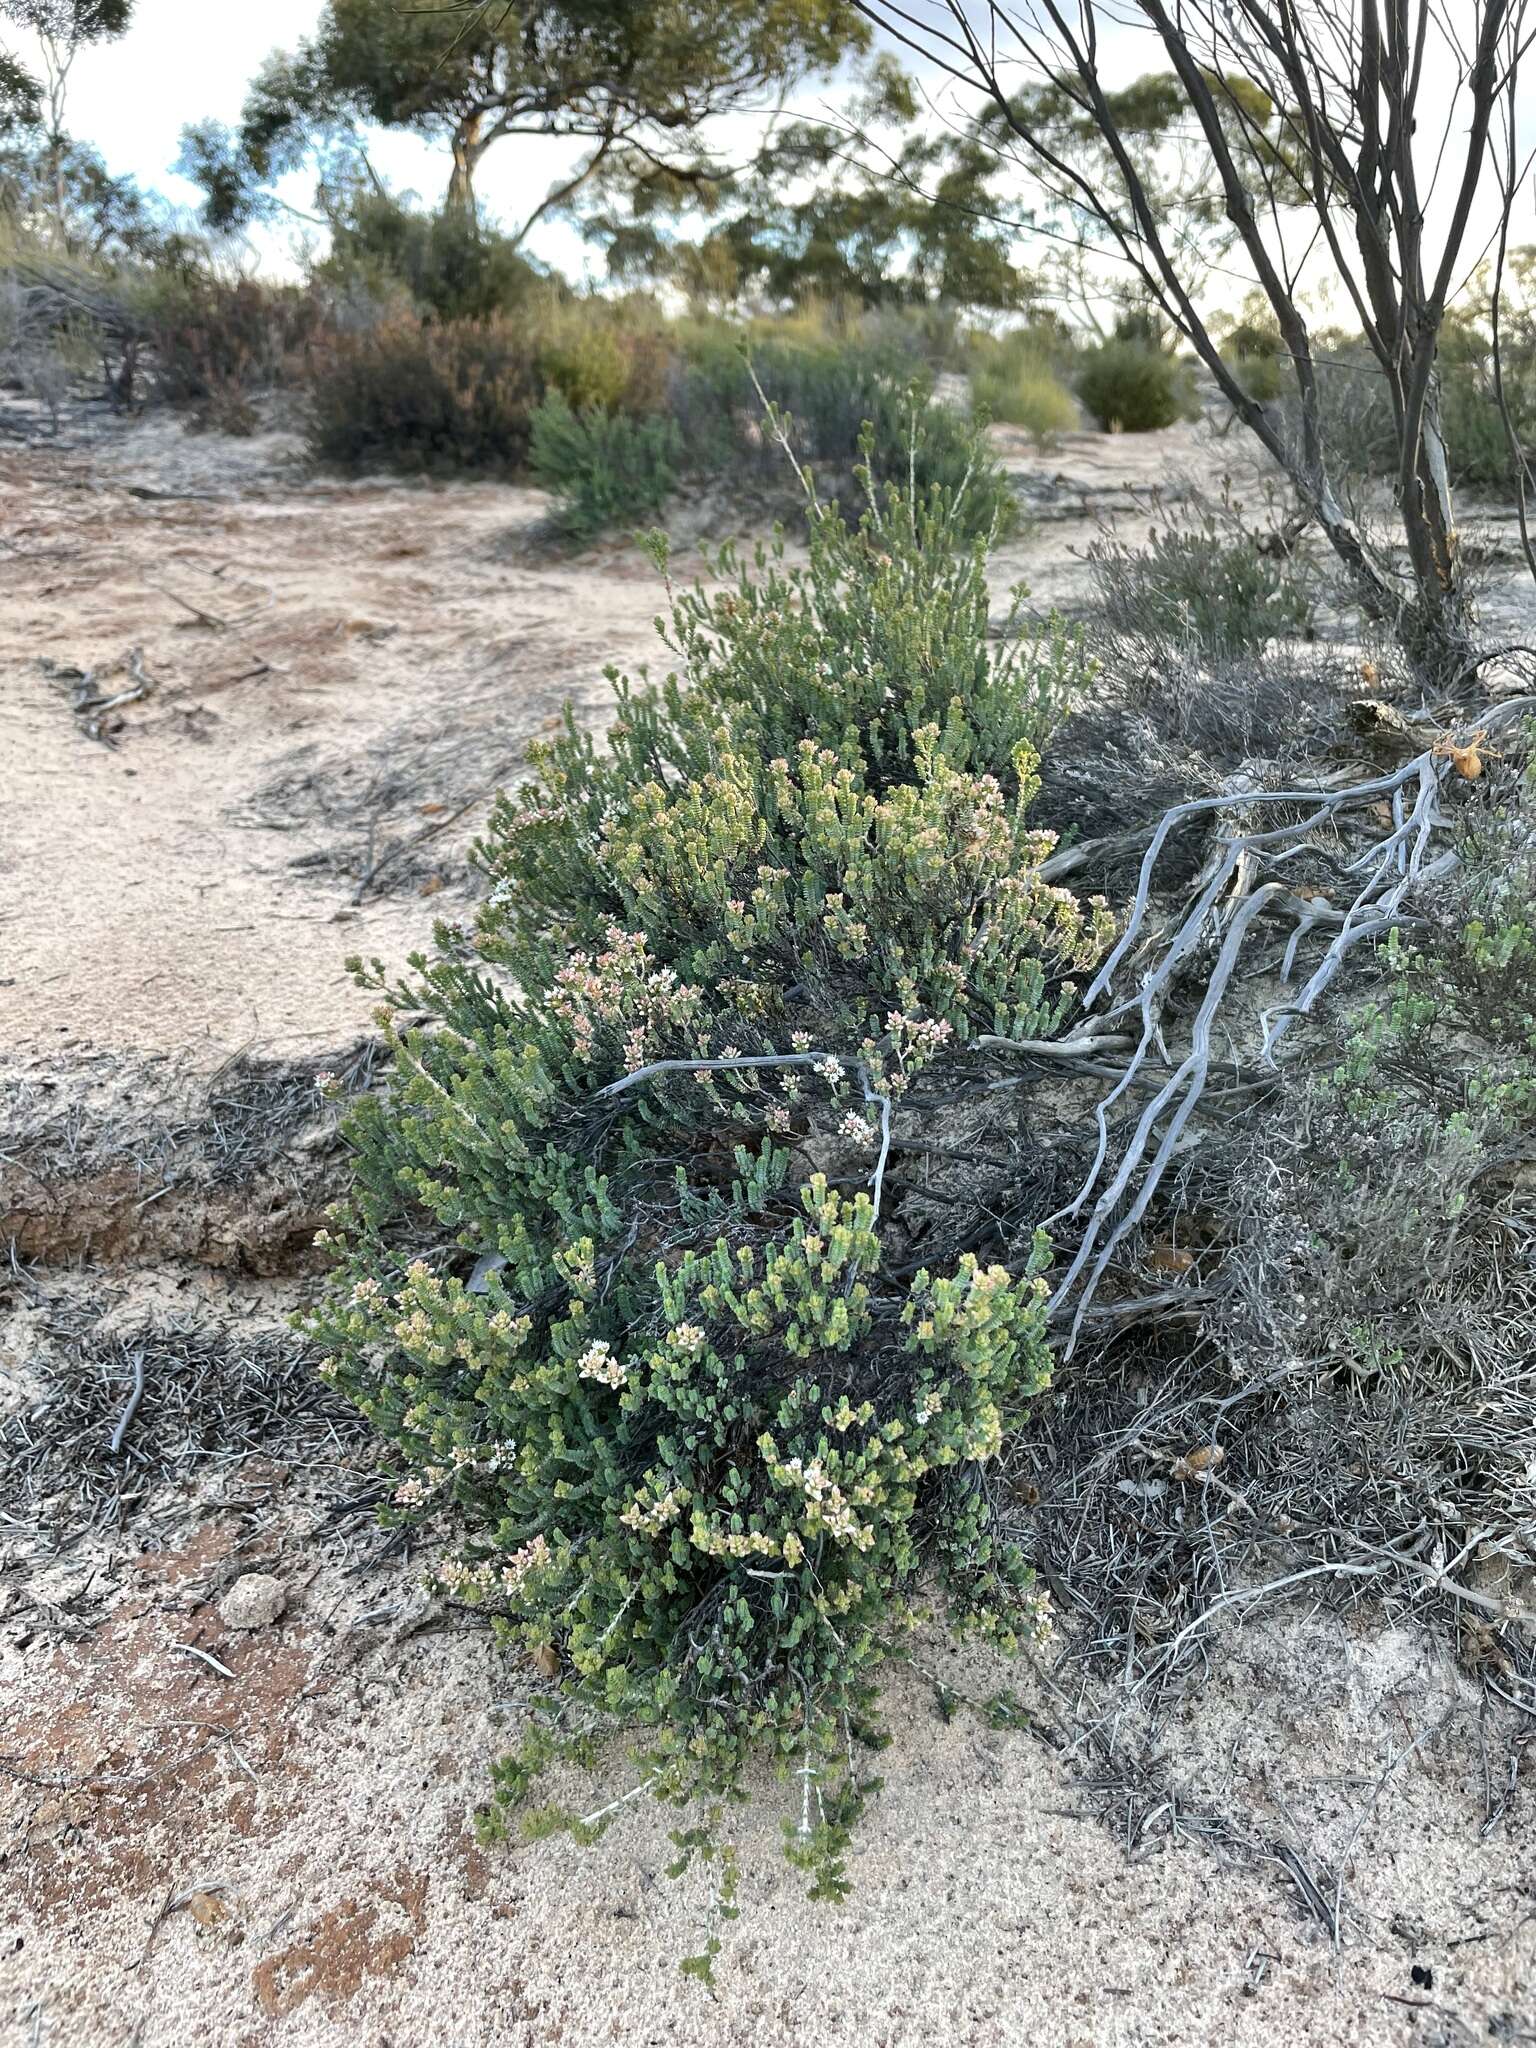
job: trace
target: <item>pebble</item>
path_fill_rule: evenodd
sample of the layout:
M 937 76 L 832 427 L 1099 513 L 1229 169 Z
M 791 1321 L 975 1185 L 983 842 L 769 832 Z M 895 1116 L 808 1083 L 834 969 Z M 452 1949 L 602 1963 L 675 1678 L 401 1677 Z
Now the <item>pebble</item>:
M 251 1630 L 271 1624 L 283 1612 L 287 1602 L 286 1590 L 276 1577 L 263 1573 L 247 1573 L 235 1580 L 219 1602 L 218 1611 L 221 1620 L 228 1629 Z

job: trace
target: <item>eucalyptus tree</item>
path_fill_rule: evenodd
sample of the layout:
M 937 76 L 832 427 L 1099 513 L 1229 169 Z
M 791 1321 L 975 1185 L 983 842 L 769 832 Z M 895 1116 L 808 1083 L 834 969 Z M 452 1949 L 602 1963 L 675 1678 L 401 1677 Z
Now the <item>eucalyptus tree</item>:
M 507 137 L 543 137 L 586 145 L 573 173 L 530 209 L 514 239 L 604 168 L 699 181 L 717 173 L 703 130 L 715 117 L 772 101 L 805 76 L 828 70 L 869 43 L 869 29 L 847 0 L 553 0 L 470 0 L 462 6 L 411 9 L 393 0 L 327 0 L 313 35 L 268 60 L 253 82 L 236 131 L 208 122 L 187 130 L 184 161 L 205 188 L 205 218 L 215 228 L 235 227 L 258 211 L 276 178 L 304 163 L 328 142 L 373 127 L 407 130 L 446 144 L 451 163 L 445 203 L 473 215 L 477 174 L 488 152 Z

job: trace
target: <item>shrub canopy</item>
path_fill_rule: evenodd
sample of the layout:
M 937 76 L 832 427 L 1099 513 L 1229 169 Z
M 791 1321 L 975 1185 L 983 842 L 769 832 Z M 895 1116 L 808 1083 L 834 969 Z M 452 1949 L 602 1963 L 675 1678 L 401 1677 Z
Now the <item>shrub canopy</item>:
M 967 1056 L 977 1033 L 1050 1034 L 1070 1012 L 1073 976 L 1100 956 L 1110 921 L 1037 873 L 1052 840 L 1028 824 L 1036 741 L 1084 662 L 1063 628 L 995 654 L 977 630 L 987 607 L 983 551 L 950 552 L 961 506 L 941 492 L 923 507 L 892 491 L 855 530 L 818 508 L 803 570 L 768 555 L 724 591 L 677 598 L 669 631 L 684 668 L 663 686 L 625 685 L 610 755 L 572 728 L 545 753 L 538 779 L 498 809 L 477 856 L 491 887 L 471 930 L 445 926 L 404 985 L 373 969 L 395 1062 L 391 1089 L 353 1111 L 357 1192 L 335 1218 L 336 1277 L 313 1321 L 332 1375 L 389 1437 L 406 1466 L 401 1512 L 448 1509 L 466 1536 L 458 1590 L 495 1606 L 521 1640 L 567 1660 L 566 1701 L 645 1730 L 649 1784 L 670 1795 L 728 1788 L 760 1750 L 832 1780 L 869 1708 L 872 1671 L 937 1589 L 959 1622 L 1009 1642 L 1035 1619 L 1022 1559 L 1001 1534 L 985 1472 L 1047 1378 L 1042 1240 L 1026 1233 L 1007 1264 L 966 1250 L 946 1266 L 890 1264 L 889 1139 L 909 1093 Z M 526 1754 L 503 1775 L 508 1800 L 525 1785 Z

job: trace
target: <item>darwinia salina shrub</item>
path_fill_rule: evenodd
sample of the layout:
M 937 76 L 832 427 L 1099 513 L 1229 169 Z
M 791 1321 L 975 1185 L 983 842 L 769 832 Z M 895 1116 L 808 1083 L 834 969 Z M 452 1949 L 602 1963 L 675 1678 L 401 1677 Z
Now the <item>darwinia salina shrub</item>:
M 441 1517 L 463 1540 L 452 1584 L 562 1675 L 556 1717 L 499 1770 L 493 1827 L 552 1756 L 587 1756 L 602 1727 L 627 1730 L 641 1760 L 634 1794 L 728 1795 L 755 1758 L 796 1773 L 788 1848 L 827 1894 L 843 1888 L 838 1853 L 861 1794 L 851 1758 L 870 1727 L 877 1667 L 934 1605 L 1006 1646 L 1039 1624 L 1026 1567 L 1001 1528 L 988 1466 L 1048 1378 L 1042 1243 L 1028 1226 L 930 1264 L 908 1257 L 891 1162 L 918 1093 L 973 1058 L 978 1036 L 1056 1033 L 1109 935 L 1109 916 L 1039 877 L 1052 838 L 1027 821 L 1048 706 L 1082 673 L 1077 643 L 1057 632 L 1019 653 L 988 646 L 982 554 L 947 548 L 964 508 L 889 496 L 852 533 L 833 512 L 813 512 L 810 562 L 793 571 L 771 556 L 725 591 L 675 600 L 671 628 L 685 680 L 625 691 L 611 760 L 570 734 L 549 751 L 540 780 L 499 808 L 477 856 L 491 886 L 470 930 L 443 924 L 404 984 L 373 971 L 394 1066 L 389 1090 L 351 1113 L 356 1188 L 333 1218 L 334 1280 L 311 1321 L 334 1381 L 375 1421 L 404 1466 L 397 1513 Z M 584 1820 L 545 1811 L 533 1825 L 601 1826 L 626 1793 Z
M 986 547 L 962 492 L 934 491 L 921 498 L 874 489 L 866 471 L 867 514 L 855 528 L 832 505 L 813 508 L 804 566 L 790 563 L 781 538 L 758 546 L 746 564 L 729 545 L 708 563 L 718 587 L 674 592 L 662 639 L 678 665 L 661 685 L 611 674 L 618 712 L 601 745 L 569 715 L 559 738 L 532 751 L 542 773 L 539 787 L 497 805 L 485 861 L 497 884 L 489 915 L 501 942 L 518 948 L 510 972 L 549 976 L 569 945 L 589 945 L 637 907 L 606 845 L 610 819 L 635 820 L 637 804 L 689 802 L 687 787 L 721 775 L 723 749 L 746 779 L 743 807 L 769 797 L 769 763 L 794 759 L 813 735 L 836 758 L 856 762 L 862 791 L 877 797 L 918 779 L 919 734 L 930 760 L 995 782 L 1011 798 L 1066 704 L 1090 682 L 1094 670 L 1075 631 L 1054 617 L 1021 636 L 1022 589 L 997 637 L 988 634 L 993 602 L 985 577 Z M 727 892 L 685 923 L 648 924 L 649 942 L 672 964 L 703 972 L 692 957 L 695 933 L 706 949 L 727 944 Z

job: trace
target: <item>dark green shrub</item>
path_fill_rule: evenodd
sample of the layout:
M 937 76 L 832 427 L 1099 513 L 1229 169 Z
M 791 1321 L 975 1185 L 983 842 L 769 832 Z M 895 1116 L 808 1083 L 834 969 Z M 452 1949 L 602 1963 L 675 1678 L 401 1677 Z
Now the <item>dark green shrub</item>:
M 529 452 L 533 414 L 540 397 L 533 339 L 523 324 L 504 319 L 433 326 L 402 320 L 335 341 L 312 379 L 309 392 L 309 439 L 317 458 L 347 468 L 384 467 L 431 472 L 459 470 L 505 473 L 521 468 Z
M 659 513 L 676 486 L 681 437 L 673 420 L 659 417 L 637 419 L 596 409 L 575 412 L 561 395 L 547 398 L 533 415 L 530 457 L 531 474 L 555 499 L 553 515 L 557 527 L 572 540 L 588 540 L 609 529 L 633 525 Z
M 1288 355 L 1279 326 L 1271 310 L 1260 301 L 1249 300 L 1242 317 L 1232 325 L 1225 338 L 1222 353 L 1226 363 L 1250 397 L 1265 403 L 1273 403 L 1295 391 Z
M 986 646 L 959 646 L 985 602 L 942 544 L 957 515 L 941 498 L 924 517 L 896 498 L 856 537 L 822 514 L 823 546 L 796 582 L 695 600 L 672 625 L 707 694 L 692 722 L 681 691 L 628 695 L 611 772 L 568 742 L 559 767 L 498 812 L 477 856 L 492 886 L 470 932 L 443 925 L 407 984 L 384 989 L 393 1084 L 352 1113 L 357 1188 L 335 1218 L 336 1275 L 312 1322 L 334 1379 L 375 1421 L 406 1465 L 397 1512 L 448 1515 L 467 1541 L 455 1588 L 499 1612 L 512 1639 L 562 1657 L 564 1735 L 533 1739 L 499 1772 L 498 1807 L 511 1807 L 551 1753 L 581 1754 L 596 1715 L 639 1734 L 643 1789 L 671 1798 L 731 1792 L 754 1755 L 803 1776 L 789 1851 L 834 1895 L 878 1664 L 936 1591 L 959 1623 L 1007 1643 L 1037 1621 L 1025 1571 L 996 1518 L 985 1467 L 1047 1377 L 1041 1245 L 1026 1226 L 999 1264 L 962 1245 L 941 1262 L 914 1255 L 885 1149 L 919 1074 L 939 1087 L 978 1034 L 1056 1031 L 1109 926 L 1037 872 L 1051 840 L 1028 825 L 1034 758 L 1019 712 L 1005 781 L 982 765 L 1009 737 Z M 809 720 L 827 706 L 834 672 L 855 677 L 874 643 L 876 665 L 907 648 L 929 659 L 903 710 L 866 685 L 877 728 L 867 748 L 856 702 L 822 735 L 771 707 L 770 683 Z M 591 1833 L 623 1800 L 609 1800 L 589 1819 L 535 1817 Z M 648 733 L 697 770 L 644 760 Z
M 1455 363 L 1442 369 L 1441 420 L 1453 482 L 1479 490 L 1514 497 L 1516 470 L 1505 427 L 1496 399 L 1490 366 L 1485 363 Z M 1536 395 L 1528 367 L 1516 359 L 1505 364 L 1506 397 L 1516 431 L 1526 446 L 1536 442 L 1536 412 L 1531 404 Z
M 1230 356 L 1229 366 L 1248 396 L 1263 403 L 1273 403 L 1285 397 L 1294 387 L 1287 363 L 1277 354 Z
M 1162 429 L 1193 413 L 1188 373 L 1178 361 L 1144 342 L 1116 339 L 1084 356 L 1077 374 L 1077 391 L 1087 409 L 1104 430 L 1138 433 Z

